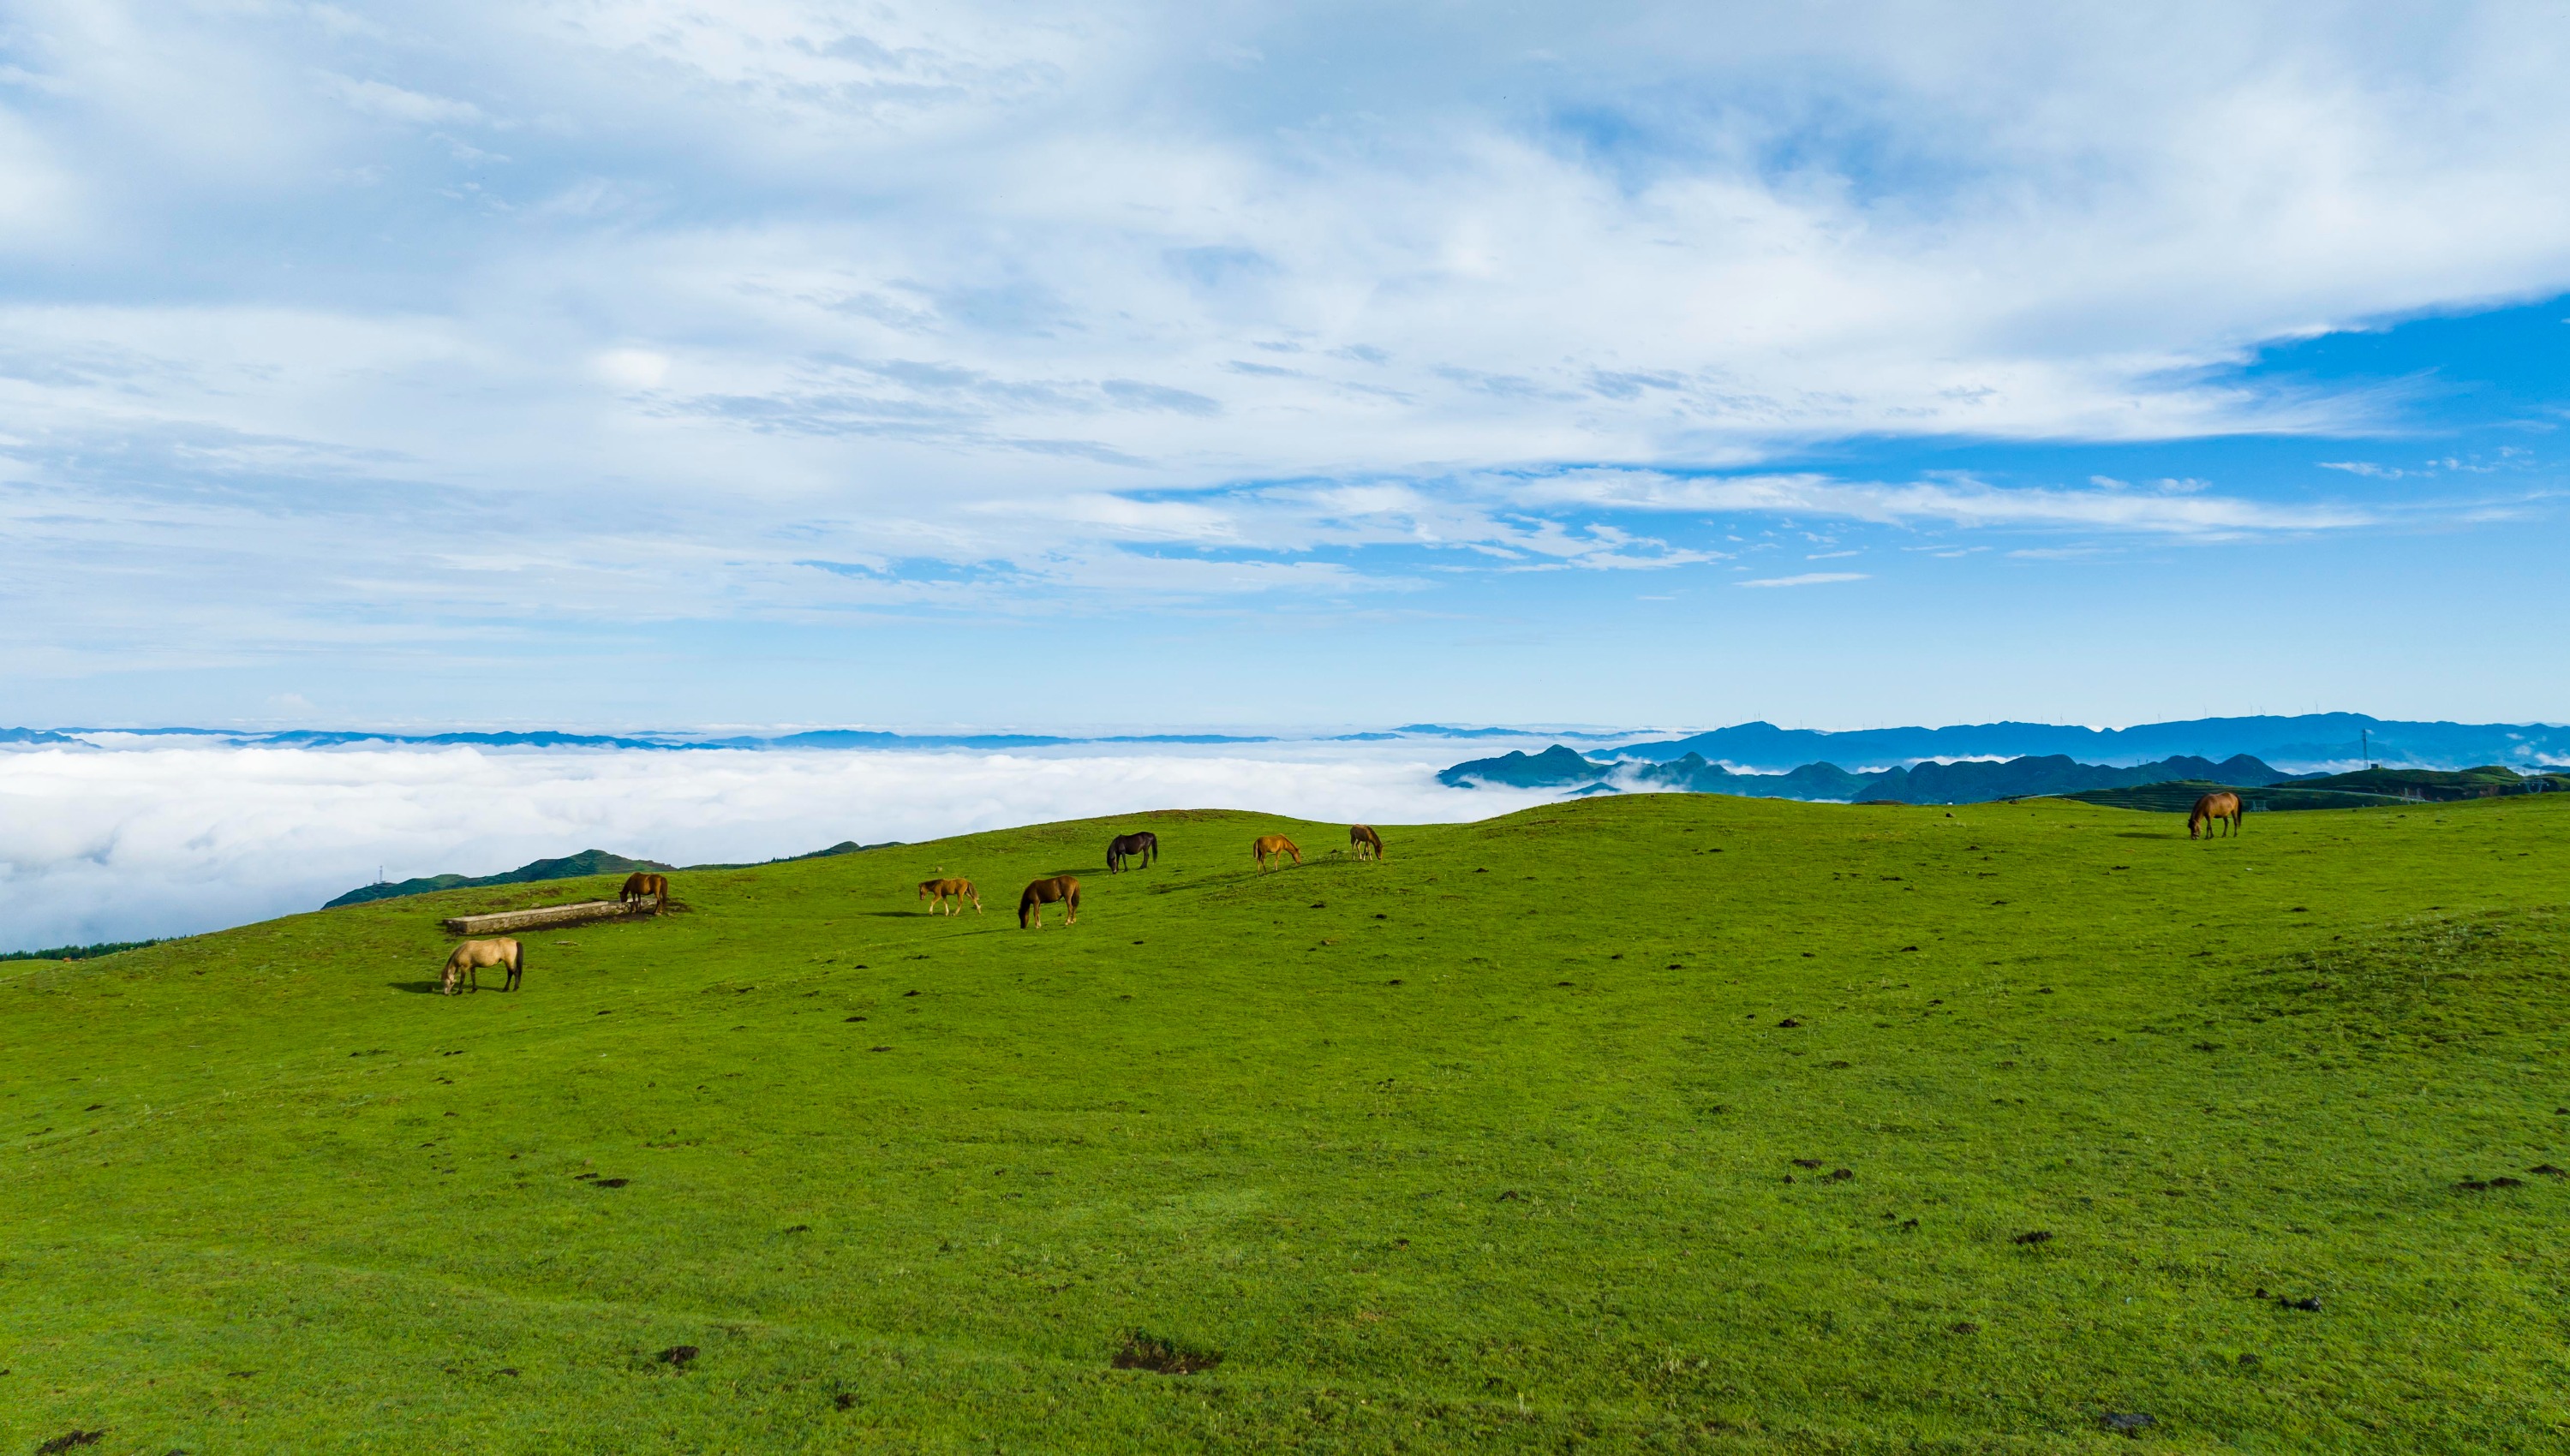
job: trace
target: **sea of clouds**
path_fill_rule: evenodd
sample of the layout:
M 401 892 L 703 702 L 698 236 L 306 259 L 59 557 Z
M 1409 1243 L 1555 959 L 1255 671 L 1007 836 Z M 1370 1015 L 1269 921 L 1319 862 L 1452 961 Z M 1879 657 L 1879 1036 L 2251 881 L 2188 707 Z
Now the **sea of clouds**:
M 680 865 L 768 860 L 848 841 L 913 843 L 993 828 L 1165 808 L 1237 807 L 1311 819 L 1402 824 L 1480 819 L 1550 799 L 1552 794 L 1444 788 L 1433 777 L 1453 757 L 1452 744 L 1294 741 L 1195 747 L 1086 745 L 1014 751 L 537 751 L 467 747 L 290 748 L 105 738 L 79 745 L 0 750 L 0 950 L 193 933 L 308 910 L 378 877 L 500 873 L 530 861 L 594 848 Z

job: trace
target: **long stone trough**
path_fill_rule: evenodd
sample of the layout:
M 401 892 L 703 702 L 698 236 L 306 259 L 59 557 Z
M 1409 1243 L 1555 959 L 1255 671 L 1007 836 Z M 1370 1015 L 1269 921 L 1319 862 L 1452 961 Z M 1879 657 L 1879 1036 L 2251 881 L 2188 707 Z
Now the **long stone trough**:
M 450 917 L 442 921 L 448 931 L 462 935 L 476 935 L 513 930 L 577 924 L 603 920 L 651 915 L 658 910 L 658 898 L 645 896 L 633 903 L 618 901 L 598 901 L 481 914 Z

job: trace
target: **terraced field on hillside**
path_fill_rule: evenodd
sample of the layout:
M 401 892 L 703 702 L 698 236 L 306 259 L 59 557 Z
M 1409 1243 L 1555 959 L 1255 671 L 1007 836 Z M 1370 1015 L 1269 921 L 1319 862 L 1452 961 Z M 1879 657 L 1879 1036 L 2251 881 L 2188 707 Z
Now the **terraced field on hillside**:
M 83 962 L 0 967 L 0 1452 L 102 1430 L 89 1452 L 1616 1449 L 1625 1451 L 2558 1450 L 2570 1441 L 2570 803 L 2545 799 L 2255 816 L 2241 840 L 2190 844 L 2177 818 L 2048 801 L 1939 811 L 1670 795 L 1594 799 L 1469 826 L 1387 828 L 1388 864 L 1327 857 L 1345 830 L 1213 811 L 1133 816 L 679 879 L 686 914 L 534 935 L 522 993 L 434 996 L 444 913 L 590 897 L 603 882 L 509 887 L 355 906 Z M 1062 870 L 1084 879 L 1079 923 L 1019 931 L 1015 887 Z M 909 887 L 941 871 L 981 881 L 989 914 L 925 917 Z M 1111 879 L 1095 867 L 1111 829 L 1146 827 L 1167 846 L 1164 866 Z M 1263 878 L 1248 869 L 1253 833 L 1293 832 L 1312 862 Z

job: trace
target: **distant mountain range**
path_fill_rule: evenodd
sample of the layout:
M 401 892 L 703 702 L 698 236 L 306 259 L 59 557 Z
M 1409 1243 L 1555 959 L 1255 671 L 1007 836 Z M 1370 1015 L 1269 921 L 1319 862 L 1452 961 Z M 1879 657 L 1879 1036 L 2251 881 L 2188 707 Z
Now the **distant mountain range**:
M 2345 769 L 2370 762 L 2388 767 L 2449 770 L 2495 764 L 2523 769 L 2570 760 L 2570 728 L 2541 724 L 2469 724 L 2377 719 L 2359 713 L 2195 719 L 2110 729 L 2007 721 L 1968 725 L 1831 731 L 1782 728 L 1762 720 L 1673 738 L 1636 731 L 1556 731 L 1421 723 L 1322 737 L 1185 733 L 1092 736 L 1015 733 L 909 734 L 878 730 L 824 729 L 773 735 L 698 736 L 681 733 L 589 734 L 549 730 L 415 734 L 353 730 L 238 731 L 185 727 L 105 729 L 0 728 L 0 744 L 83 746 L 91 736 L 202 737 L 233 746 L 332 748 L 366 744 L 519 749 L 685 750 L 1010 750 L 1087 745 L 1214 746 L 1295 741 L 1361 743 L 1408 739 L 1528 740 L 1583 744 L 1610 758 L 1650 763 L 1677 763 L 1690 756 L 1737 771 L 1776 775 L 1810 764 L 1836 764 L 1861 774 L 1936 760 L 2066 757 L 2079 764 L 2131 767 L 2181 756 L 2220 761 L 2244 754 L 2293 773 Z
M 593 849 L 569 856 L 535 861 L 511 871 L 482 878 L 447 874 L 365 886 L 325 903 L 323 910 L 448 890 L 522 884 L 637 872 L 684 873 L 677 867 L 646 860 L 636 860 Z M 869 846 L 847 841 L 823 850 L 757 863 L 774 864 L 833 857 L 867 850 L 898 847 L 898 841 Z M 684 868 L 688 871 L 732 870 L 758 867 L 752 864 L 709 864 Z
M 1817 762 L 1854 765 L 1860 772 L 1934 759 L 1991 759 L 2058 755 L 2089 765 L 2133 766 L 2177 756 L 2220 758 L 2244 755 L 2301 769 L 2373 762 L 2395 767 L 2455 769 L 2492 764 L 2523 766 L 2570 759 L 2570 728 L 2535 724 L 2482 724 L 2381 720 L 2355 713 L 2191 719 L 2115 729 L 2013 722 L 1833 732 L 1783 729 L 1762 721 L 1674 739 L 1625 743 L 1611 750 L 1615 757 L 1665 763 L 1695 753 L 1710 762 L 1768 773 Z
M 1887 801 L 1916 804 L 1959 804 L 2020 797 L 2065 796 L 2128 807 L 2186 798 L 2209 788 L 2279 789 L 2276 807 L 2341 807 L 2408 798 L 2435 801 L 2570 789 L 2570 774 L 2524 775 L 2500 765 L 2459 772 L 2373 769 L 2335 775 L 2289 775 L 2250 755 L 2237 755 L 2219 762 L 2183 755 L 2132 766 L 2083 764 L 2063 755 L 2024 756 L 2004 761 L 1927 762 L 1858 774 L 1825 762 L 1803 764 L 1785 773 L 1741 773 L 1692 753 L 1664 764 L 1592 759 L 1557 743 L 1535 755 L 1518 752 L 1457 764 L 1437 776 L 1448 787 L 1562 788 L 1581 795 L 1624 791 L 1704 793 L 1829 802 Z M 2129 792 L 2146 788 L 2155 791 L 2137 798 Z
M 2264 787 L 2293 779 L 2255 758 L 2243 754 L 2219 763 L 2187 755 L 2129 767 L 2082 764 L 2062 755 L 2028 756 L 2006 761 L 1928 762 L 1869 773 L 1852 773 L 1829 763 L 1808 763 L 1782 774 L 1739 773 L 1691 753 L 1671 763 L 1647 764 L 1592 760 L 1558 744 L 1533 756 L 1519 752 L 1459 764 L 1439 774 L 1440 781 L 1453 787 L 1589 788 L 1724 794 L 1812 801 L 1854 802 L 1876 800 L 1923 804 L 1948 804 L 2131 787 L 2181 780 L 2207 781 L 2241 787 Z

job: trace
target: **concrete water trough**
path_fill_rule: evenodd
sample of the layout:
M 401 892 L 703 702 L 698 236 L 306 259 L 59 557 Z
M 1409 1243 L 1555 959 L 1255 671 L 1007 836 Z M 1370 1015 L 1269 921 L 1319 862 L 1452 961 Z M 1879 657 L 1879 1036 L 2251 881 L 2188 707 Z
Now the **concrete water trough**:
M 570 925 L 602 920 L 650 915 L 659 910 L 659 897 L 644 896 L 635 902 L 599 901 L 445 918 L 443 924 L 448 931 L 462 935 L 478 935 L 522 929 Z

